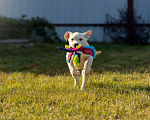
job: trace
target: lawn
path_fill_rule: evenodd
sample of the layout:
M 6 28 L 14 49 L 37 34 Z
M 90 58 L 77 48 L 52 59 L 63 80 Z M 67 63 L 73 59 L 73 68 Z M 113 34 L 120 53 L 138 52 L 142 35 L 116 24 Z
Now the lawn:
M 0 119 L 33 119 L 37 120 L 44 119 L 42 120 L 51 119 L 73 119 L 77 120 L 88 119 L 94 119 L 98 120 L 103 119 L 121 119 L 138 120 L 143 119 L 147 120 L 150 119 L 150 46 L 130 46 L 126 45 L 104 44 L 91 44 L 98 50 L 102 51 L 101 55 L 97 56 L 93 63 L 90 77 L 87 83 L 86 91 L 80 91 L 81 81 L 81 76 L 80 81 L 79 88 L 75 89 L 74 87 L 74 82 L 70 74 L 65 61 L 65 52 L 57 49 L 57 45 L 63 47 L 65 44 L 37 44 L 36 46 L 32 47 L 8 46 L 0 45 Z

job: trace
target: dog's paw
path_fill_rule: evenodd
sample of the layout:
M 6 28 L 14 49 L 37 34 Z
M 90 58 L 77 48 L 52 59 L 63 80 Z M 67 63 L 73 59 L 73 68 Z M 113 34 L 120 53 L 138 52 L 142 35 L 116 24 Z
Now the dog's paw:
M 102 53 L 101 51 L 96 51 L 96 55 L 98 55 Z

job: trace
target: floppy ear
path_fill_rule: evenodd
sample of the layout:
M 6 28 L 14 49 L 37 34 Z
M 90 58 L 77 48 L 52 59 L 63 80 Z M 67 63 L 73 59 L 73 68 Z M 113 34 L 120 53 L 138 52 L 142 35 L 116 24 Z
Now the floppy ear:
M 90 30 L 84 33 L 87 40 L 91 37 L 89 36 L 93 34 L 93 32 L 94 31 Z
M 69 31 L 68 31 L 64 34 L 64 38 L 66 41 L 67 42 L 70 36 L 71 32 Z

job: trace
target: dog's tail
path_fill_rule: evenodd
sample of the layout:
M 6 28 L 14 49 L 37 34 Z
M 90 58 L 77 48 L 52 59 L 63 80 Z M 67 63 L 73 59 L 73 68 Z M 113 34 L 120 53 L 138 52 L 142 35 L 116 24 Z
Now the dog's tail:
M 101 51 L 96 51 L 96 55 L 98 55 L 102 53 Z

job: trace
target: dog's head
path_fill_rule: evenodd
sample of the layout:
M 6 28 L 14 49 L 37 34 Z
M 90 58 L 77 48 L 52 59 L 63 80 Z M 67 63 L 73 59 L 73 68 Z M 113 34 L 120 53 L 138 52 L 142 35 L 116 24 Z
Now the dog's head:
M 89 36 L 92 35 L 93 31 L 91 30 L 88 31 L 84 33 L 81 33 L 77 32 L 73 33 L 69 31 L 68 31 L 64 34 L 64 38 L 66 41 L 67 42 L 68 41 L 69 42 L 69 46 L 75 48 L 77 48 L 75 47 L 79 45 L 79 44 L 83 46 L 88 45 L 88 44 L 87 40 L 91 37 Z

